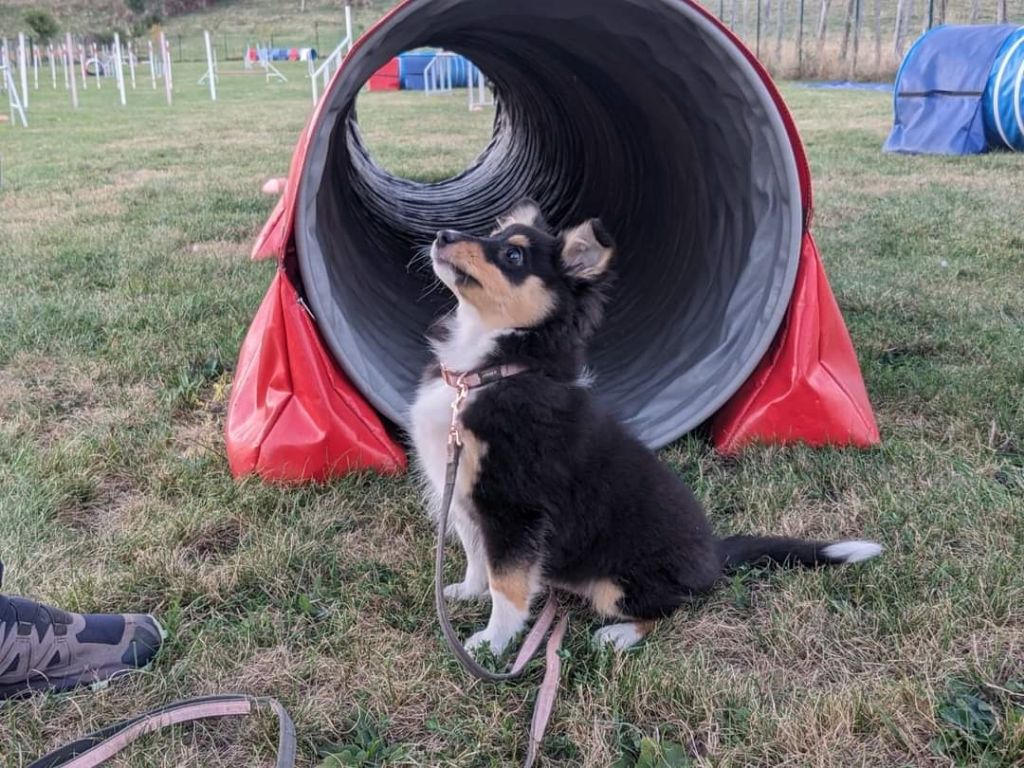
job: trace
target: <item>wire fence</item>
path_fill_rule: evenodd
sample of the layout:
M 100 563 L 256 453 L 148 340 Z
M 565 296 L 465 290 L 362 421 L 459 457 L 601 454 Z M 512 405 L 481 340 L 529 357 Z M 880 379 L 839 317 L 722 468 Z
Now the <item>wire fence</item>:
M 1024 23 L 1024 0 L 702 0 L 709 11 L 740 37 L 776 77 L 804 79 L 892 79 L 908 47 L 922 32 L 941 24 Z M 243 61 L 249 48 L 314 48 L 321 57 L 330 53 L 347 33 L 342 19 L 336 24 L 313 21 L 282 33 L 211 30 L 211 40 L 218 61 Z M 206 56 L 203 34 L 166 32 L 172 62 L 205 62 Z M 369 18 L 359 17 L 353 30 L 358 37 Z M 144 48 L 146 38 L 134 41 L 136 51 Z
M 292 31 L 284 34 L 271 32 L 264 34 L 218 31 L 211 31 L 211 39 L 219 61 L 243 60 L 249 48 L 259 47 L 282 48 L 313 48 L 322 56 L 329 54 L 347 34 L 343 21 L 340 25 L 314 24 L 305 34 Z M 206 59 L 205 42 L 201 34 L 188 34 L 166 33 L 174 62 L 200 62 Z
M 1013 23 L 1024 24 L 1024 0 L 702 0 L 707 8 L 740 37 L 776 77 L 806 79 L 891 79 L 910 44 L 924 31 L 941 24 L 974 24 Z M 324 56 L 345 36 L 345 26 L 314 23 L 303 33 L 269 34 L 259 38 L 251 34 L 223 31 L 211 32 L 219 60 L 241 60 L 248 48 L 257 44 L 274 48 L 312 47 Z M 167 34 L 174 61 L 205 61 L 203 37 L 194 35 Z
M 775 76 L 802 79 L 891 79 L 910 44 L 923 32 L 941 24 L 1024 23 L 1024 0 L 704 0 L 706 7 L 748 45 Z

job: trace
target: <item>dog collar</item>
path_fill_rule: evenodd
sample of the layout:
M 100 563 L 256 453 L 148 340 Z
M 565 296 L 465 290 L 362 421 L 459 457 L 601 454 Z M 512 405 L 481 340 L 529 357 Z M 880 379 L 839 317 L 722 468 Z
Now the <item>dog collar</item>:
M 466 372 L 452 371 L 441 363 L 441 376 L 447 385 L 453 388 L 466 391 L 482 387 L 519 374 L 528 371 L 529 367 L 519 364 L 506 364 L 488 367 Z

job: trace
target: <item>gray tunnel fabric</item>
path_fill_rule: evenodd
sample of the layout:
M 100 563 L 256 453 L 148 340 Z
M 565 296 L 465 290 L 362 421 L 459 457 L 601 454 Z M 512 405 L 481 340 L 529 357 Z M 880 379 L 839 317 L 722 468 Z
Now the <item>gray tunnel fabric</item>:
M 409 263 L 440 227 L 486 233 L 496 217 L 525 194 L 537 200 L 554 224 L 571 224 L 584 217 L 601 216 L 616 238 L 618 282 L 589 358 L 597 393 L 649 446 L 662 446 L 704 422 L 740 387 L 763 356 L 785 314 L 795 278 L 802 231 L 801 201 L 794 152 L 771 96 L 740 50 L 714 25 L 685 3 L 668 0 L 413 0 L 400 7 L 356 47 L 325 99 L 329 100 L 315 125 L 298 195 L 296 245 L 303 285 L 323 338 L 354 384 L 382 414 L 401 426 L 429 351 L 422 335 L 431 321 L 452 305 L 445 291 L 428 291 L 434 279 L 428 264 Z M 372 73 L 399 52 L 427 44 L 466 54 L 495 82 L 498 102 L 493 138 L 477 160 L 458 176 L 426 185 L 394 177 L 376 165 L 361 141 L 355 109 L 356 94 Z

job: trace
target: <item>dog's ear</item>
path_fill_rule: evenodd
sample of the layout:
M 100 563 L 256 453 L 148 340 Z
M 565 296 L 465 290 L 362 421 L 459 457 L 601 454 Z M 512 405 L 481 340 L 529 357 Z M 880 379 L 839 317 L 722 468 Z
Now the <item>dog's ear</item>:
M 563 264 L 570 275 L 582 280 L 594 281 L 606 273 L 614 253 L 614 243 L 610 234 L 599 219 L 593 218 L 577 226 L 562 232 L 563 248 L 561 256 Z
M 539 230 L 548 231 L 548 225 L 537 203 L 529 198 L 523 198 L 512 207 L 508 212 L 497 219 L 497 228 L 492 234 L 502 231 L 516 224 L 532 227 Z

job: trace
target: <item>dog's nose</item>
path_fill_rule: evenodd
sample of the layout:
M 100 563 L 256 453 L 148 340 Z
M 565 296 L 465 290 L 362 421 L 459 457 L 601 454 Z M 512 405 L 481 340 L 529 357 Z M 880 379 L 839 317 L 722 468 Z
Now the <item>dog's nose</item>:
M 439 245 L 448 245 L 455 242 L 459 237 L 459 233 L 453 230 L 447 229 L 438 232 L 436 238 Z

